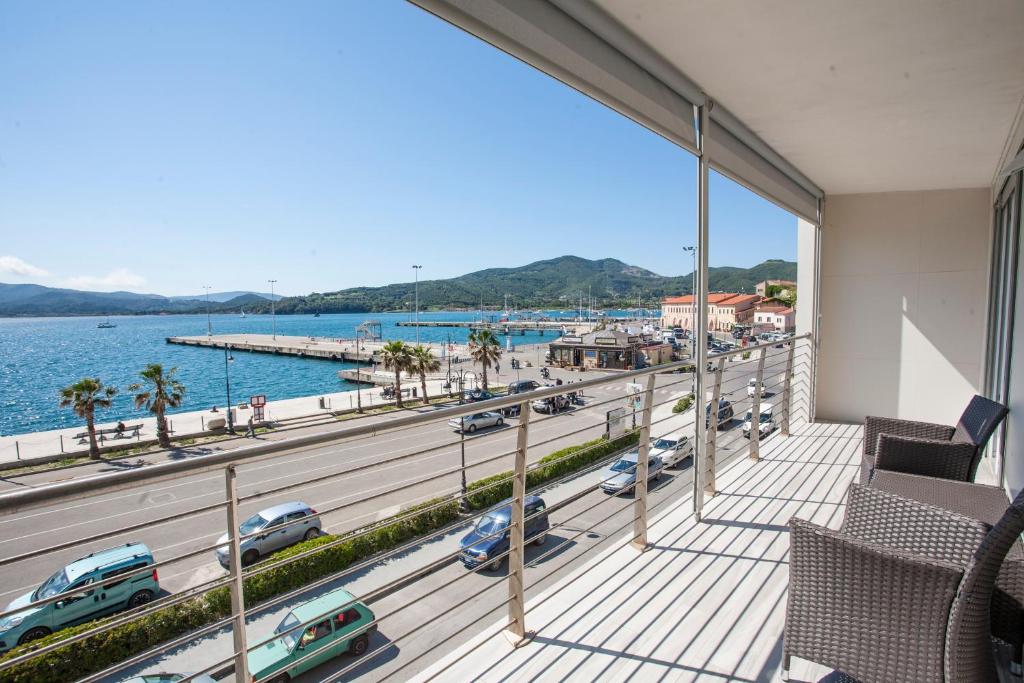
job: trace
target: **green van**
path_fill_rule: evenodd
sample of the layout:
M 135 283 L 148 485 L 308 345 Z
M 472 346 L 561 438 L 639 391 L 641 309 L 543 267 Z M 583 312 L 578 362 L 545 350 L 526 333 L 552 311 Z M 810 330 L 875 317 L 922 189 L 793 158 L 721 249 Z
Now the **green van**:
M 11 611 L 26 605 L 25 610 L 0 619 L 0 653 L 56 631 L 122 610 L 138 607 L 149 602 L 160 591 L 156 569 L 126 578 L 117 578 L 155 564 L 150 549 L 140 543 L 129 543 L 124 545 L 91 554 L 72 562 L 54 574 L 34 590 L 19 597 L 10 603 L 4 611 Z M 36 606 L 30 603 L 65 594 L 63 599 Z
M 275 630 L 279 637 L 248 653 L 249 672 L 255 681 L 268 680 L 272 683 L 282 683 L 346 652 L 360 657 L 369 647 L 369 637 L 376 629 L 373 612 L 346 590 L 338 589 L 297 607 L 288 613 Z

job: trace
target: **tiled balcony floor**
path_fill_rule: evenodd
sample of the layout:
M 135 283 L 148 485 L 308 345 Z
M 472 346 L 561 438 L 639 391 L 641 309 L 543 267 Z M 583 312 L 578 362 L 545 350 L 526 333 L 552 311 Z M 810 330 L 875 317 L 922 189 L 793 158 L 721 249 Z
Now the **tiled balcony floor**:
M 417 680 L 470 681 L 574 680 L 641 681 L 778 681 L 788 578 L 788 519 L 796 516 L 836 528 L 841 521 L 847 487 L 857 474 L 862 438 L 860 426 L 819 424 L 798 427 L 790 438 L 774 437 L 763 445 L 760 464 L 744 458 L 721 468 L 718 479 L 719 494 L 706 502 L 704 522 L 694 523 L 689 495 L 652 512 L 649 539 L 652 547 L 642 554 L 624 542 L 596 556 L 579 571 L 539 595 L 528 594 L 527 628 L 537 633 L 533 641 L 515 650 L 502 632 L 503 623 L 486 625 L 481 634 L 422 673 Z M 794 659 L 791 681 L 816 681 L 831 678 L 827 669 Z

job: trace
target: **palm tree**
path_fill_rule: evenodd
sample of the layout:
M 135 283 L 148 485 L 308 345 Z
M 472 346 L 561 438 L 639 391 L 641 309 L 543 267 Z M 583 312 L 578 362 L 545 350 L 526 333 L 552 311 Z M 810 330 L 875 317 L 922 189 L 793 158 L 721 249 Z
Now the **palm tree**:
M 117 388 L 110 386 L 104 386 L 99 378 L 84 378 L 69 386 L 64 388 L 60 392 L 60 407 L 70 407 L 76 415 L 85 419 L 90 442 L 89 453 L 91 459 L 100 459 L 100 454 L 96 437 L 95 422 L 95 409 L 100 408 L 109 408 L 112 403 L 112 398 L 117 394 Z
M 411 369 L 419 374 L 423 396 L 423 404 L 429 403 L 426 381 L 426 374 L 436 372 L 440 369 L 441 365 L 439 360 L 435 357 L 429 348 L 422 345 L 417 345 L 411 349 Z
M 139 374 L 146 382 L 130 384 L 126 390 L 135 393 L 134 402 L 136 409 L 144 407 L 156 416 L 157 436 L 160 446 L 164 448 L 170 448 L 171 444 L 165 415 L 168 408 L 177 408 L 182 404 L 186 388 L 174 377 L 177 372 L 176 366 L 165 371 L 160 363 L 151 363 Z
M 491 330 L 482 329 L 471 332 L 469 336 L 469 352 L 474 361 L 482 366 L 482 386 L 484 390 L 488 389 L 487 369 L 501 357 L 500 342 Z
M 395 383 L 396 403 L 399 408 L 403 407 L 401 388 L 401 373 L 409 368 L 411 364 L 411 347 L 404 342 L 396 340 L 389 342 L 382 347 L 380 355 L 386 369 L 395 371 Z

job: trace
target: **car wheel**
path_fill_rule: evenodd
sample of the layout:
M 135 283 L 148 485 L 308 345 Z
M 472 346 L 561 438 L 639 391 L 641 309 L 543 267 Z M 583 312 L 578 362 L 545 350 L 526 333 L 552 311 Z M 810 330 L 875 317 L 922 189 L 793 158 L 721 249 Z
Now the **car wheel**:
M 504 425 L 504 421 L 502 418 L 498 418 L 495 423 L 495 426 L 500 428 Z
M 533 542 L 535 545 L 540 546 L 544 545 L 546 541 L 546 532 L 537 537 Z
M 243 553 L 241 560 L 243 567 L 251 565 L 258 561 L 259 557 L 259 552 L 254 549 L 250 549 Z
M 136 608 L 148 603 L 153 599 L 153 592 L 149 590 L 140 590 L 132 595 L 129 599 L 128 604 L 128 608 Z
M 502 565 L 503 559 L 499 558 L 494 560 L 487 566 L 488 570 L 496 572 L 500 570 Z
M 369 647 L 369 638 L 365 635 L 360 635 L 352 640 L 349 647 L 349 652 L 353 655 L 358 657 L 366 653 Z
M 660 481 L 662 474 L 662 472 L 660 470 L 656 472 L 654 477 L 655 481 Z
M 24 633 L 19 639 L 18 642 L 19 646 L 28 642 L 42 638 L 50 634 L 51 632 L 47 627 L 35 627 Z
M 310 528 L 304 535 L 304 540 L 308 541 L 318 537 L 320 533 L 317 528 Z
M 477 429 L 477 428 L 475 424 L 470 424 L 466 431 L 469 433 L 474 433 Z

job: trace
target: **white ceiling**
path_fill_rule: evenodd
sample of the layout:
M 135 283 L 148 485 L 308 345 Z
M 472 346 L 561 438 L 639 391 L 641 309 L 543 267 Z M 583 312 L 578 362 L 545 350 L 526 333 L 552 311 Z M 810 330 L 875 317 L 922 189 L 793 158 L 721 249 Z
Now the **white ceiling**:
M 601 7 L 700 86 L 829 194 L 991 186 L 1024 99 L 1024 0 L 594 0 Z

